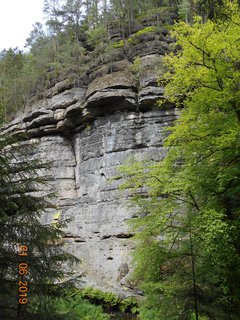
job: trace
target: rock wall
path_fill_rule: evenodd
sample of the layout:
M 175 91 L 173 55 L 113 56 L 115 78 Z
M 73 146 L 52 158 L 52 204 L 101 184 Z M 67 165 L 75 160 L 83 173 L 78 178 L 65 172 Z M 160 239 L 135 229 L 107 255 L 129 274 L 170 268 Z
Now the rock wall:
M 130 60 L 125 56 L 114 64 L 114 70 L 109 73 L 109 69 L 104 65 L 96 67 L 88 76 L 88 80 L 85 85 L 74 85 L 68 80 L 62 81 L 45 91 L 43 99 L 37 101 L 28 108 L 25 113 L 4 127 L 4 132 L 27 132 L 30 139 L 39 142 L 33 156 L 48 161 L 53 161 L 50 189 L 58 193 L 57 203 L 61 219 L 71 219 L 66 230 L 64 248 L 82 260 L 82 264 L 74 267 L 74 279 L 80 285 L 99 287 L 104 290 L 110 290 L 123 295 L 129 295 L 135 292 L 130 280 L 131 264 L 131 255 L 134 245 L 131 239 L 132 235 L 126 221 L 135 214 L 126 207 L 127 200 L 126 193 L 120 193 L 118 189 L 121 180 L 111 180 L 113 176 L 118 175 L 117 168 L 130 157 L 134 157 L 139 160 L 148 159 L 158 160 L 165 156 L 166 151 L 163 147 L 163 140 L 166 134 L 164 128 L 172 123 L 176 118 L 177 114 L 175 109 L 170 105 L 166 103 L 164 109 L 160 110 L 155 105 L 157 100 L 163 98 L 164 89 L 157 86 L 157 81 L 161 67 L 163 55 L 168 49 L 171 39 L 165 35 L 164 42 L 162 36 L 149 37 L 142 50 L 135 48 L 140 60 L 140 68 L 136 76 L 132 74 L 131 69 L 134 53 L 132 48 Z M 54 221 L 55 212 L 44 214 L 43 223 Z

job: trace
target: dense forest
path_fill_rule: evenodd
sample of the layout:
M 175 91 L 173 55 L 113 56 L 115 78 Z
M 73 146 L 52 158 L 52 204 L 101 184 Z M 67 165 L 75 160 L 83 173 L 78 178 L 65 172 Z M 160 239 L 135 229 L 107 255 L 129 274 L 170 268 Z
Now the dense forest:
M 63 79 L 70 79 L 78 87 L 84 80 L 83 75 L 88 72 L 91 61 L 108 64 L 110 69 L 115 50 L 131 46 L 134 41 L 134 35 L 166 28 L 174 40 L 174 50 L 164 58 L 164 74 L 159 81 L 159 85 L 165 85 L 165 99 L 180 110 L 178 119 L 172 128 L 167 128 L 168 134 L 164 145 L 170 150 L 162 162 L 129 162 L 121 168 L 121 177 L 125 179 L 120 188 L 128 190 L 131 205 L 139 209 L 130 226 L 136 233 L 135 239 L 138 244 L 134 254 L 134 283 L 145 294 L 138 309 L 135 301 L 122 302 L 118 297 L 98 291 L 79 291 L 70 283 L 61 284 L 64 273 L 61 268 L 61 262 L 79 263 L 72 256 L 63 252 L 58 245 L 63 235 L 62 224 L 42 225 L 38 221 L 42 211 L 50 207 L 51 195 L 40 197 L 33 195 L 38 186 L 47 183 L 45 177 L 39 177 L 35 171 L 50 166 L 37 161 L 27 161 L 32 149 L 23 139 L 19 149 L 14 137 L 1 136 L 0 143 L 0 232 L 0 277 L 3 290 L 1 294 L 0 311 L 1 319 L 37 319 L 94 320 L 109 319 L 108 315 L 85 299 L 101 301 L 103 306 L 119 305 L 125 311 L 130 305 L 140 320 L 239 320 L 240 308 L 240 131 L 240 12 L 238 1 L 212 0 L 193 1 L 189 0 L 44 0 L 45 24 L 36 22 L 26 42 L 26 52 L 15 48 L 4 50 L 0 53 L 0 110 L 2 123 L 9 121 L 44 94 L 44 90 Z M 29 262 L 33 267 L 30 275 L 31 303 L 27 304 L 25 289 L 21 293 L 21 303 L 16 306 L 16 277 L 22 284 L 20 288 L 27 288 L 23 277 L 28 273 L 27 266 Z M 21 257 L 22 267 L 16 271 L 16 265 Z M 23 245 L 17 244 L 20 236 Z M 162 100 L 158 108 L 164 107 Z
M 131 44 L 126 39 L 137 31 L 149 26 L 164 28 L 174 21 L 170 19 L 173 13 L 176 20 L 181 19 L 187 22 L 191 23 L 195 14 L 202 16 L 205 22 L 208 18 L 213 18 L 221 6 L 221 1 L 194 1 L 190 0 L 176 1 L 167 1 L 152 0 L 148 1 L 132 0 L 90 0 L 86 1 L 74 0 L 63 1 L 47 0 L 44 3 L 45 24 L 36 22 L 29 36 L 26 40 L 26 51 L 22 51 L 17 48 L 3 50 L 0 54 L 0 108 L 5 122 L 12 119 L 31 102 L 32 97 L 39 95 L 55 81 L 60 78 L 70 78 L 78 84 L 80 75 L 87 72 L 90 61 L 101 57 L 99 63 L 106 62 L 110 64 L 115 49 Z

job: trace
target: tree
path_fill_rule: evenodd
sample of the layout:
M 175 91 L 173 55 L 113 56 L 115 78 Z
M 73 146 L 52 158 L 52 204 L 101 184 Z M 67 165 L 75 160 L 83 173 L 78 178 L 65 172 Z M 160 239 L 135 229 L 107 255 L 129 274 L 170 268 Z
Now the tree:
M 4 116 L 6 120 L 9 113 L 16 114 L 19 110 L 22 103 L 21 80 L 21 74 L 24 62 L 24 57 L 22 53 L 18 48 L 13 49 L 9 48 L 11 49 L 1 51 L 0 64 L 1 75 L 0 78 L 1 87 L 0 98 L 1 104 L 4 109 Z
M 64 6 L 63 5 L 64 19 L 65 23 L 70 30 L 73 31 L 75 37 L 75 41 L 78 43 L 79 42 L 80 34 L 80 26 L 81 20 L 83 13 L 83 5 L 82 1 L 76 0 L 68 0 Z
M 170 149 L 164 160 L 158 163 L 136 163 L 132 166 L 127 165 L 123 170 L 126 176 L 126 181 L 123 187 L 130 190 L 134 204 L 140 207 L 139 217 L 133 220 L 139 243 L 135 256 L 136 265 L 136 277 L 142 283 L 147 296 L 145 307 L 142 310 L 142 319 L 211 319 L 234 320 L 239 318 L 240 276 L 240 250 L 239 246 L 240 204 L 239 198 L 240 182 L 240 148 L 239 129 L 240 121 L 239 88 L 240 73 L 239 62 L 240 51 L 239 42 L 240 20 L 239 7 L 231 2 L 226 2 L 219 19 L 209 20 L 204 24 L 199 17 L 191 27 L 182 21 L 177 25 L 173 34 L 176 39 L 176 44 L 180 49 L 177 54 L 170 54 L 165 60 L 168 71 L 160 82 L 167 83 L 165 94 L 168 100 L 181 108 L 179 119 L 173 127 L 167 129 L 171 132 L 164 145 Z
M 133 25 L 134 25 L 135 19 L 136 15 L 137 16 L 144 4 L 138 0 L 111 0 L 110 3 L 111 8 L 110 12 L 113 20 L 117 20 L 119 23 L 119 28 L 123 38 L 124 36 L 125 38 L 125 33 L 131 34 Z
M 55 224 L 45 225 L 41 224 L 40 219 L 43 211 L 51 208 L 56 211 L 50 201 L 50 195 L 43 196 L 38 193 L 39 187 L 48 181 L 45 177 L 39 175 L 39 170 L 46 169 L 46 165 L 29 157 L 32 146 L 26 141 L 20 141 L 14 138 L 0 135 L 0 232 L 0 279 L 2 290 L 0 296 L 0 311 L 1 319 L 31 319 L 32 312 L 29 306 L 35 297 L 40 297 L 44 299 L 61 295 L 63 285 L 61 283 L 65 278 L 67 274 L 62 268 L 62 263 L 67 261 L 71 262 L 78 261 L 69 254 L 65 253 L 59 245 L 62 240 L 64 233 L 62 229 L 64 222 L 59 222 Z M 38 315 L 34 313 L 34 320 Z
M 44 8 L 43 10 L 46 16 L 47 20 L 46 24 L 50 27 L 50 31 L 54 34 L 56 35 L 62 31 L 63 27 L 62 12 L 62 7 L 66 1 L 63 2 L 63 0 L 44 0 Z
M 221 12 L 221 8 L 224 4 L 224 1 L 220 0 L 199 0 L 196 4 L 197 8 L 197 12 L 201 15 L 204 21 L 205 21 L 208 19 L 213 19 Z

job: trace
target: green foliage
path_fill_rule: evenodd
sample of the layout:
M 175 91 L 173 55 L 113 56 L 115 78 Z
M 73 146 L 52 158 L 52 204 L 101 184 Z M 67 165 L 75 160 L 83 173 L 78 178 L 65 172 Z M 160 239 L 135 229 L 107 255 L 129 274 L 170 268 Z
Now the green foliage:
M 21 79 L 24 66 L 24 56 L 20 50 L 16 49 L 5 50 L 1 52 L 0 63 L 0 81 L 1 85 L 0 90 L 0 104 L 4 112 L 4 117 L 7 118 L 7 113 L 16 113 L 20 108 L 23 102 L 22 90 L 21 90 L 24 85 L 22 79 Z
M 140 85 L 140 75 L 143 69 L 142 64 L 141 58 L 140 57 L 136 57 L 133 62 L 131 66 L 130 65 L 130 70 L 132 74 L 138 85 Z
M 47 173 L 48 165 L 44 164 L 40 161 L 35 159 L 29 160 L 32 153 L 33 146 L 26 141 L 19 141 L 18 139 L 1 135 L 0 140 L 0 228 L 0 279 L 2 287 L 0 316 L 3 320 L 9 316 L 16 316 L 17 313 L 23 317 L 27 311 L 28 305 L 22 305 L 18 303 L 19 296 L 18 285 L 20 280 L 27 281 L 29 290 L 28 295 L 30 299 L 35 295 L 41 295 L 42 299 L 56 295 L 61 286 L 54 283 L 61 282 L 67 274 L 62 269 L 62 263 L 67 261 L 76 263 L 77 259 L 73 258 L 70 254 L 65 253 L 57 244 L 61 242 L 64 235 L 62 228 L 65 224 L 62 220 L 53 225 L 41 225 L 40 220 L 42 213 L 46 210 L 55 210 L 51 202 L 52 194 L 43 196 L 38 194 L 39 187 L 47 183 Z M 27 247 L 23 262 L 27 267 L 26 273 L 24 273 L 24 279 L 19 273 L 19 266 L 21 262 L 19 254 L 19 246 L 22 244 Z M 39 169 L 42 173 L 40 177 L 39 173 Z M 46 175 L 43 174 L 45 169 Z
M 0 90 L 0 107 L 3 111 L 4 122 L 11 120 L 36 98 L 40 99 L 44 96 L 44 92 L 60 80 L 70 77 L 77 83 L 82 74 L 86 71 L 86 64 L 89 60 L 98 59 L 100 63 L 112 62 L 114 55 L 113 50 L 137 43 L 144 40 L 142 35 L 155 29 L 151 25 L 155 25 L 160 16 L 168 16 L 165 5 L 171 5 L 169 1 L 127 0 L 119 0 L 103 1 L 95 0 L 91 1 L 67 0 L 56 1 L 52 0 L 44 0 L 45 26 L 36 21 L 26 43 L 29 52 L 23 53 L 17 49 L 4 50 L 0 56 L 1 85 Z M 149 20 L 149 26 L 138 32 L 126 41 L 126 37 L 131 34 L 134 24 L 141 23 L 141 15 L 148 12 L 144 19 Z M 122 40 L 109 46 L 112 34 L 117 34 Z
M 154 32 L 158 29 L 156 27 L 152 26 L 148 27 L 147 27 L 140 30 L 128 38 L 127 41 L 130 45 L 135 45 L 141 41 L 141 36 L 146 34 L 149 33 Z
M 136 301 L 137 300 L 132 297 L 123 300 L 118 297 L 114 294 L 110 292 L 104 292 L 98 289 L 90 288 L 86 288 L 82 290 L 81 295 L 82 298 L 87 299 L 92 303 L 103 306 L 104 308 L 109 309 L 119 310 L 122 312 L 128 312 L 137 313 L 138 311 L 138 305 Z
M 240 312 L 239 306 L 240 288 L 239 284 L 240 268 L 239 244 L 240 238 L 240 204 L 239 200 L 240 182 L 240 149 L 239 128 L 240 122 L 239 89 L 240 72 L 239 63 L 240 49 L 239 45 L 240 19 L 239 7 L 228 1 L 222 11 L 222 18 L 204 23 L 197 17 L 193 26 L 180 22 L 173 33 L 176 38 L 176 45 L 182 49 L 176 54 L 171 54 L 164 59 L 169 72 L 165 74 L 167 84 L 165 92 L 166 100 L 184 108 L 179 111 L 179 118 L 173 127 L 166 129 L 171 132 L 165 142 L 165 147 L 169 148 L 169 152 L 163 161 L 157 163 L 151 162 L 128 164 L 121 169 L 126 179 L 122 187 L 128 189 L 132 199 L 132 204 L 139 207 L 139 216 L 132 220 L 133 228 L 138 231 L 135 237 L 139 244 L 135 254 L 136 271 L 135 276 L 146 295 L 146 301 L 140 312 L 141 319 L 206 319 L 237 320 Z
M 189 0 L 182 0 L 179 6 L 179 16 L 186 22 L 190 22 L 192 18 L 193 14 L 193 5 L 194 5 L 193 1 Z
M 102 292 L 101 290 L 92 288 L 87 288 L 82 290 L 82 297 L 85 298 L 89 299 L 92 302 L 97 302 L 104 306 L 104 307 L 108 308 L 112 307 L 116 307 L 121 301 L 121 299 L 117 297 L 117 296 L 110 292 Z
M 175 1 L 170 1 L 166 0 L 166 1 L 162 0 L 164 1 L 142 1 L 142 9 L 139 13 L 137 17 L 137 21 L 141 24 L 141 21 L 147 21 L 149 26 L 154 26 L 161 27 L 163 23 L 165 25 L 172 24 L 172 16 L 175 15 L 175 17 L 179 6 L 179 2 Z
M 221 14 L 222 1 L 210 0 L 193 1 L 189 0 L 176 1 L 162 0 L 112 0 L 108 1 L 92 0 L 63 0 L 59 1 L 51 0 L 44 0 L 45 26 L 38 22 L 35 23 L 29 37 L 26 41 L 26 45 L 29 51 L 24 54 L 17 49 L 6 50 L 1 53 L 0 60 L 1 81 L 0 94 L 0 107 L 3 111 L 4 120 L 9 121 L 31 103 L 33 97 L 43 98 L 45 90 L 49 88 L 60 80 L 70 77 L 77 83 L 86 69 L 86 64 L 90 59 L 98 59 L 100 63 L 108 62 L 115 54 L 109 54 L 109 50 L 123 48 L 127 49 L 128 45 L 135 45 L 144 40 L 145 34 L 153 32 L 163 25 L 168 26 L 178 11 L 182 19 L 192 22 L 195 13 L 201 14 L 205 22 L 208 17 L 213 18 Z M 136 25 L 140 25 L 148 26 L 129 37 L 133 32 Z M 113 34 L 123 39 L 109 46 Z
M 124 42 L 125 41 L 121 40 L 117 42 L 115 42 L 113 43 L 113 47 L 116 49 L 124 47 Z
M 76 288 L 75 290 L 65 290 L 61 297 L 53 297 L 42 300 L 42 297 L 35 297 L 31 302 L 30 309 L 28 314 L 28 318 L 36 320 L 38 319 L 61 320 L 80 320 L 78 319 L 87 320 L 91 320 L 96 319 L 101 320 L 105 320 L 110 319 L 108 315 L 103 313 L 102 307 L 93 305 L 88 301 L 84 300 L 79 292 Z
M 143 34 L 151 32 L 155 32 L 157 29 L 157 28 L 153 26 L 149 26 L 147 27 L 146 27 L 138 31 L 134 34 L 134 37 L 137 37 L 142 35 Z
M 104 26 L 100 26 L 93 29 L 90 29 L 87 33 L 88 37 L 88 41 L 90 45 L 95 46 L 97 46 L 103 43 L 106 38 L 107 32 L 105 27 Z
M 134 45 L 135 45 L 141 41 L 143 35 L 148 34 L 146 33 L 156 32 L 158 30 L 157 27 L 153 26 L 148 26 L 150 27 L 146 27 L 138 31 L 131 36 L 127 38 L 127 44 Z M 124 47 L 125 43 L 123 40 L 121 40 L 119 41 L 114 43 L 113 46 L 115 48 L 119 48 Z

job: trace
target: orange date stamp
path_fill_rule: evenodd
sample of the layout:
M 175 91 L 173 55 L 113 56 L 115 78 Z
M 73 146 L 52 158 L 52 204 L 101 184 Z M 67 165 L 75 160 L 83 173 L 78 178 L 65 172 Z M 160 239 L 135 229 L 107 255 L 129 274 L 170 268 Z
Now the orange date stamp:
M 18 273 L 21 277 L 21 280 L 18 281 L 18 292 L 19 298 L 18 300 L 19 304 L 26 304 L 28 301 L 28 283 L 29 282 L 25 281 L 25 278 L 28 273 L 28 264 L 24 262 L 24 257 L 27 257 L 28 255 L 28 248 L 26 245 L 22 244 L 20 244 L 18 250 L 19 261 L 18 268 Z

